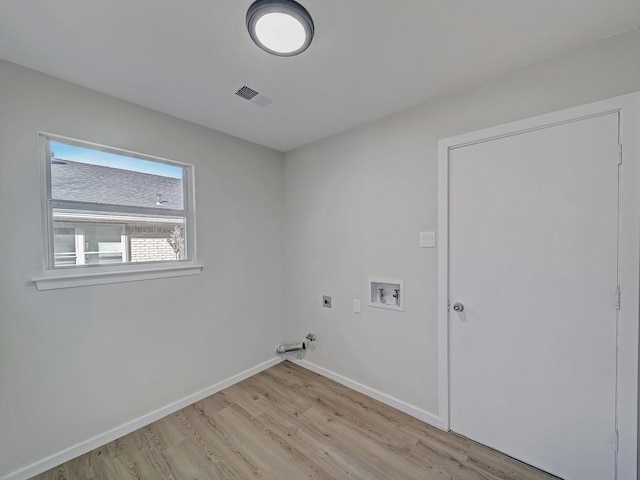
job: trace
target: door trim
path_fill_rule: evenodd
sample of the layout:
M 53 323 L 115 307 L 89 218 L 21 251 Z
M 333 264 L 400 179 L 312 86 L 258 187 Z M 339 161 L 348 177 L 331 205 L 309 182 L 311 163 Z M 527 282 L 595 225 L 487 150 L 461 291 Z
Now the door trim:
M 619 442 L 618 448 L 617 479 L 637 478 L 638 470 L 638 329 L 640 294 L 640 159 L 640 142 L 637 138 L 640 130 L 640 92 L 635 93 L 456 136 L 440 140 L 438 147 L 438 220 L 439 243 L 438 258 L 438 338 L 439 402 L 438 415 L 442 420 L 446 429 L 450 429 L 449 321 L 449 153 L 452 149 L 514 135 L 615 112 L 620 114 L 620 142 L 623 146 L 623 160 L 620 170 L 621 205 L 619 238 L 621 305 L 618 316 L 618 338 L 617 419 Z

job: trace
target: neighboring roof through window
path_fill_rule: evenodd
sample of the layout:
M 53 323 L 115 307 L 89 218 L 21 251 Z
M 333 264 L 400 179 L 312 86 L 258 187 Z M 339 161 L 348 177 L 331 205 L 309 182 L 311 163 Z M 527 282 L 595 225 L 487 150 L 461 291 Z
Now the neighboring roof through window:
M 161 207 L 179 210 L 183 210 L 183 183 L 181 179 L 139 172 L 65 160 L 60 158 L 54 158 L 51 163 L 51 178 L 52 198 L 66 200 L 146 207 Z

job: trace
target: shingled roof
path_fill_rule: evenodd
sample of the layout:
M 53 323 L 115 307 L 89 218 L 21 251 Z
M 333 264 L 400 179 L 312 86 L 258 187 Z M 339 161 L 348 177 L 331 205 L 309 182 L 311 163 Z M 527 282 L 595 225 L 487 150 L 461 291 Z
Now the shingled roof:
M 51 176 L 52 198 L 56 199 L 158 208 L 158 195 L 161 195 L 162 207 L 181 210 L 184 208 L 183 199 L 183 183 L 181 179 L 114 168 L 70 161 L 56 158 L 51 161 Z

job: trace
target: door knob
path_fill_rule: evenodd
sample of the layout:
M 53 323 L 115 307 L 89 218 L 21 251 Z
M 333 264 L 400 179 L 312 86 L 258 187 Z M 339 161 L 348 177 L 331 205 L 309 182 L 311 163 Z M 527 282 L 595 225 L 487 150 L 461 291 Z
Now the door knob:
M 455 302 L 453 305 L 453 310 L 457 312 L 461 312 L 464 310 L 464 306 L 463 304 L 459 302 Z

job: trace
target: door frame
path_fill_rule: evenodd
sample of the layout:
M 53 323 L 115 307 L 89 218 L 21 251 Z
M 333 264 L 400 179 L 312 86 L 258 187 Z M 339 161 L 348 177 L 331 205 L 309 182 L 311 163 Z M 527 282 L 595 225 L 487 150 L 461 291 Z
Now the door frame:
M 449 346 L 449 153 L 452 149 L 536 130 L 614 112 L 619 112 L 620 123 L 619 134 L 623 152 L 620 173 L 619 275 L 621 298 L 617 324 L 618 365 L 617 382 L 617 438 L 612 439 L 618 446 L 617 479 L 638 478 L 638 367 L 640 300 L 640 141 L 640 92 L 592 103 L 439 140 L 438 165 L 438 226 L 439 238 L 438 261 L 438 340 L 439 400 L 438 415 L 446 430 L 450 430 Z

